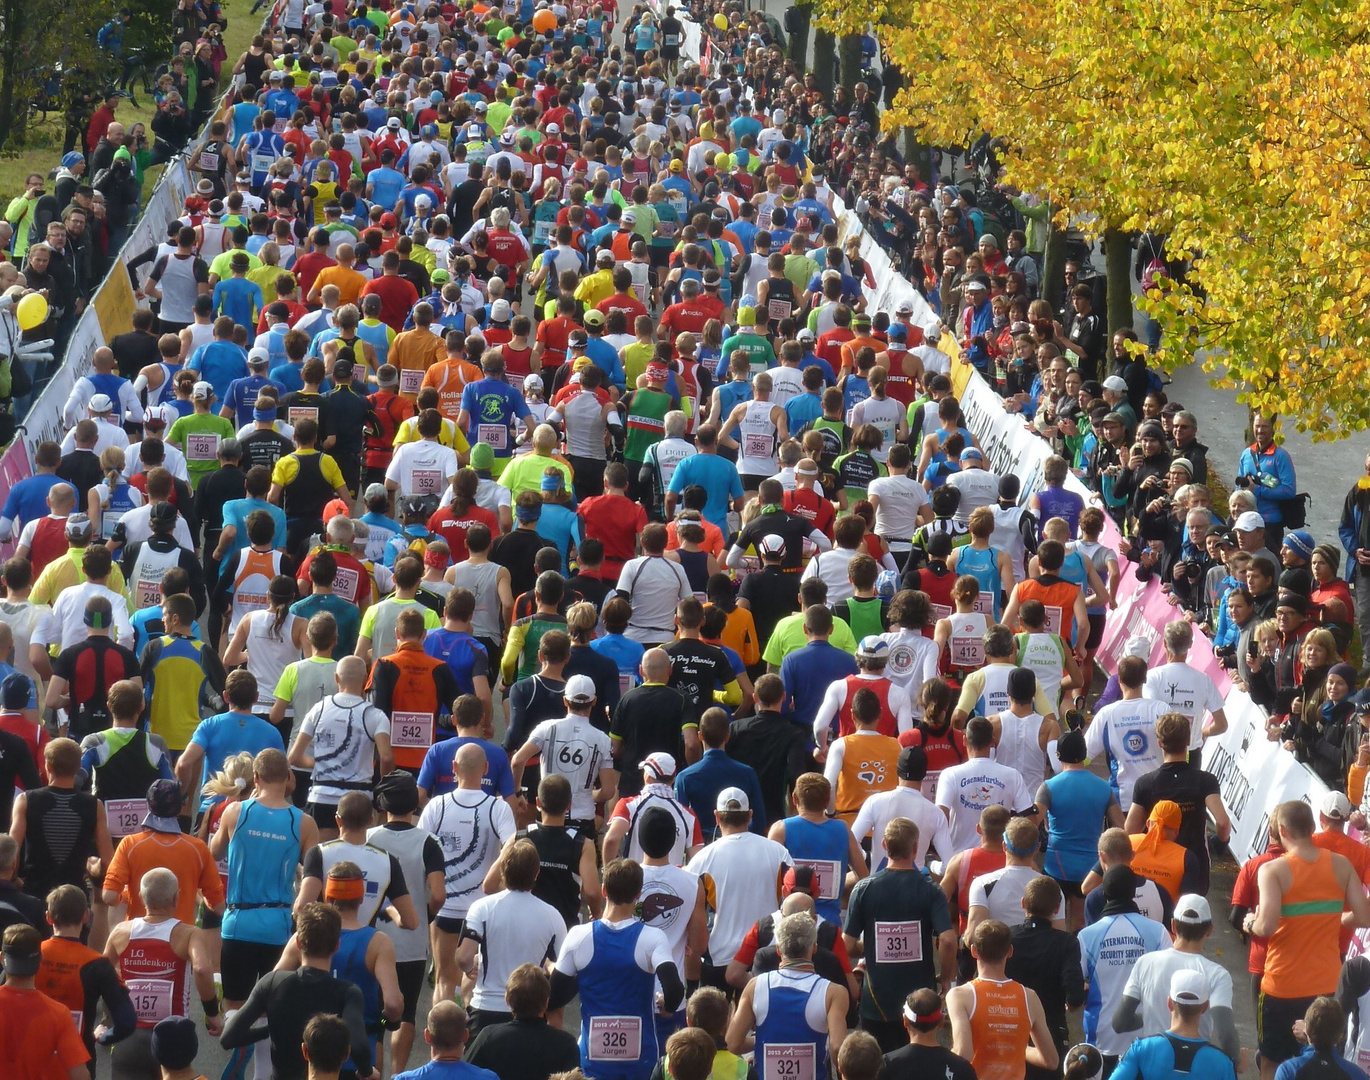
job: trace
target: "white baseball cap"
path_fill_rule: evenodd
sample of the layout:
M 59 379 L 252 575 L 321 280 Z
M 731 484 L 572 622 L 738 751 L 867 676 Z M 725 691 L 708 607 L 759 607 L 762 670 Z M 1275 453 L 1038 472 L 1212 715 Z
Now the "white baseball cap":
M 1186 969 L 1175 972 L 1171 977 L 1168 997 L 1177 1004 L 1190 1005 L 1206 1004 L 1209 1000 L 1211 992 L 1210 982 L 1207 976 L 1201 971 Z
M 721 812 L 751 811 L 749 798 L 743 790 L 737 787 L 726 787 L 717 796 L 715 810 Z
M 212 384 L 206 381 L 199 381 L 194 384 L 192 391 L 192 400 L 210 400 L 214 398 L 215 394 Z
M 1246 511 L 1238 516 L 1235 523 L 1235 529 L 1239 532 L 1252 532 L 1264 529 L 1266 524 L 1262 516 L 1257 511 Z
M 1136 657 L 1145 660 L 1149 660 L 1153 650 L 1152 642 L 1144 636 L 1137 635 L 1128 639 L 1123 648 L 1123 655 Z
M 100 414 L 109 412 L 113 410 L 113 403 L 108 395 L 101 393 L 97 393 L 90 400 L 88 407 L 90 412 Z
M 595 701 L 597 696 L 593 680 L 588 676 L 581 674 L 571 675 L 566 683 L 563 696 L 568 702 L 583 704 Z
M 1322 815 L 1330 819 L 1342 821 L 1349 819 L 1353 808 L 1348 798 L 1344 793 L 1337 791 L 1329 791 L 1322 797 L 1319 808 Z
M 1128 388 L 1126 383 L 1119 375 L 1111 375 L 1104 380 L 1102 384 L 1103 389 L 1122 393 L 1126 393 Z
M 654 752 L 639 763 L 639 767 L 646 773 L 654 774 L 658 779 L 673 777 L 676 771 L 676 762 L 671 754 L 664 752 Z
M 1200 925 L 1212 922 L 1211 908 L 1205 897 L 1192 893 L 1181 896 L 1174 908 L 1173 918 L 1175 922 L 1193 925 Z

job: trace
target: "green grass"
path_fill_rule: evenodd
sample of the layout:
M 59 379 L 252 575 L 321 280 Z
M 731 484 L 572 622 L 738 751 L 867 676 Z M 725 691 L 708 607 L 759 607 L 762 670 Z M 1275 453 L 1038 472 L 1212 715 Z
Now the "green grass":
M 60 108 L 50 112 L 47 122 L 29 126 L 23 146 L 7 149 L 0 157 L 0 213 L 14 196 L 22 193 L 25 177 L 34 172 L 46 177 L 60 162 L 65 121 Z M 221 88 L 227 85 L 233 67 L 260 27 L 263 11 L 252 16 L 250 0 L 225 0 L 223 7 L 229 24 L 223 35 L 227 56 L 221 67 Z M 139 108 L 134 108 L 126 99 L 120 101 L 116 110 L 116 119 L 127 127 L 142 121 L 150 131 L 155 107 L 150 97 L 139 93 Z M 163 168 L 159 166 L 145 173 L 143 194 L 151 193 Z

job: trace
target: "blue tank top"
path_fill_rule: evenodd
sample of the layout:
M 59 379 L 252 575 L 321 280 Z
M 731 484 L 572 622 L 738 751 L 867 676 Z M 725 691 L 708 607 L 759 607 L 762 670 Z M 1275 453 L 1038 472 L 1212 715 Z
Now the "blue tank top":
M 721 383 L 718 389 L 721 415 L 726 417 L 736 405 L 744 401 L 751 400 L 752 390 L 749 382 L 730 382 Z
M 844 417 L 850 422 L 851 414 L 856 405 L 870 397 L 869 385 L 867 380 L 850 373 L 843 383 L 843 397 Z M 970 445 L 969 440 L 966 445 Z
M 982 595 L 991 597 L 993 601 L 993 619 L 997 621 L 1001 612 L 1001 600 L 1002 580 L 997 566 L 998 550 L 991 547 L 980 551 L 968 545 L 961 548 L 957 557 L 957 574 L 974 576 L 979 584 Z
M 106 394 L 115 405 L 116 413 L 122 414 L 122 408 L 119 403 L 119 394 L 122 386 L 128 381 L 115 373 L 92 373 L 86 377 L 94 387 L 97 393 Z
M 372 939 L 377 932 L 376 927 L 366 926 L 355 929 L 342 930 L 338 949 L 331 961 L 331 972 L 333 976 L 353 983 L 361 990 L 364 1002 L 364 1018 L 368 1033 L 379 1034 L 381 1020 L 380 1009 L 380 983 L 366 965 L 366 956 Z
M 806 1018 L 807 1006 L 815 994 L 826 994 L 827 981 L 812 972 L 787 971 L 782 969 L 758 976 L 758 982 L 765 981 L 764 1018 L 757 1023 L 755 1034 L 755 1053 L 756 1071 L 760 1080 L 783 1080 L 787 1077 L 808 1075 L 818 1077 L 827 1075 L 827 1030 L 815 1031 Z M 761 992 L 759 985 L 754 992 Z
M 579 972 L 578 980 L 582 1015 L 580 1046 L 583 1073 L 592 1080 L 647 1080 L 659 1057 L 655 1019 L 655 975 L 639 968 L 634 953 L 645 924 L 635 920 L 623 928 L 614 928 L 599 920 L 592 923 L 593 954 L 589 964 Z M 636 1044 L 639 1054 L 634 1058 L 629 1053 Z
M 1077 551 L 1070 551 L 1066 553 L 1061 569 L 1056 573 L 1061 579 L 1079 587 L 1087 592 L 1087 582 L 1088 578 L 1086 562 L 1083 555 Z
M 295 807 L 267 808 L 254 798 L 244 801 L 228 850 L 228 885 L 222 935 L 223 939 L 285 945 L 292 931 L 291 909 L 295 896 L 295 872 L 300 860 L 300 828 L 303 812 Z
M 819 893 L 815 900 L 815 910 L 820 917 L 840 926 L 840 909 L 841 895 L 848 865 L 850 831 L 844 823 L 835 819 L 817 824 L 798 816 L 784 819 L 785 845 L 793 857 L 796 866 L 807 865 L 813 867 L 820 886 Z
M 381 323 L 375 326 L 368 325 L 364 322 L 359 322 L 356 331 L 357 336 L 364 342 L 372 345 L 375 353 L 375 362 L 378 367 L 387 362 L 388 351 L 390 343 L 387 324 Z
M 159 362 L 164 378 L 163 383 L 155 390 L 147 390 L 147 405 L 152 406 L 163 402 L 174 403 L 174 394 L 172 386 L 175 375 L 183 368 L 183 364 L 170 365 L 165 362 Z
M 1050 806 L 1047 817 L 1048 843 L 1044 861 L 1044 872 L 1059 881 L 1081 882 L 1095 864 L 1101 822 L 1113 797 L 1112 787 L 1108 782 L 1086 770 L 1067 770 L 1049 778 L 1045 783 L 1050 795 Z
M 108 506 L 104 507 L 101 514 L 101 536 L 107 540 L 111 538 L 124 513 L 135 508 L 139 504 L 134 501 L 131 495 L 132 487 L 127 483 L 122 483 L 111 491 Z
M 425 637 L 424 650 L 427 654 L 445 662 L 454 676 L 462 694 L 474 694 L 474 689 L 471 673 L 472 665 L 477 654 L 486 658 L 486 650 L 470 634 L 440 629 L 432 631 Z
M 1083 508 L 1083 499 L 1077 494 L 1062 487 L 1047 486 L 1036 492 L 1040 508 L 1038 535 L 1040 540 L 1044 523 L 1054 517 L 1059 517 L 1068 523 L 1072 540 L 1078 538 L 1078 526 L 1079 516 Z

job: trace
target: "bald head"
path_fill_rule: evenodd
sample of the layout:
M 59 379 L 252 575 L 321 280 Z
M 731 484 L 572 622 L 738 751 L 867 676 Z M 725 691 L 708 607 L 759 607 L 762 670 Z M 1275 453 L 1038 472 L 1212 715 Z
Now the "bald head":
M 781 907 L 782 917 L 800 913 L 814 914 L 815 908 L 813 897 L 807 892 L 795 891 L 785 898 Z
M 348 693 L 360 695 L 365 685 L 367 676 L 367 668 L 365 660 L 356 656 L 348 656 L 338 662 L 335 673 L 337 683 L 340 689 Z
M 92 354 L 92 365 L 98 372 L 107 373 L 113 370 L 115 366 L 115 359 L 112 351 L 109 347 L 101 346 Z
M 668 681 L 671 671 L 671 660 L 668 654 L 657 647 L 644 652 L 641 662 L 641 668 L 645 681 L 653 683 L 664 683 Z
M 468 790 L 479 790 L 487 765 L 487 759 L 483 748 L 477 743 L 468 743 L 459 748 L 455 756 L 455 770 L 459 787 Z

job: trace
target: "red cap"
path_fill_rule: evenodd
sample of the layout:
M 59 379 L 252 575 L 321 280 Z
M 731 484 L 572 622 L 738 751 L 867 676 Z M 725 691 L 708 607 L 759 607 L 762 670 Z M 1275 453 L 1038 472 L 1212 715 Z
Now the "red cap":
M 809 866 L 792 867 L 786 873 L 782 882 L 782 892 L 786 896 L 798 891 L 814 895 L 817 889 L 817 883 L 813 869 Z
M 578 172 L 588 172 L 588 160 L 581 158 L 575 161 L 572 167 L 573 171 Z
M 396 227 L 398 223 L 394 213 L 384 213 L 380 219 L 380 223 L 383 228 L 392 228 Z

